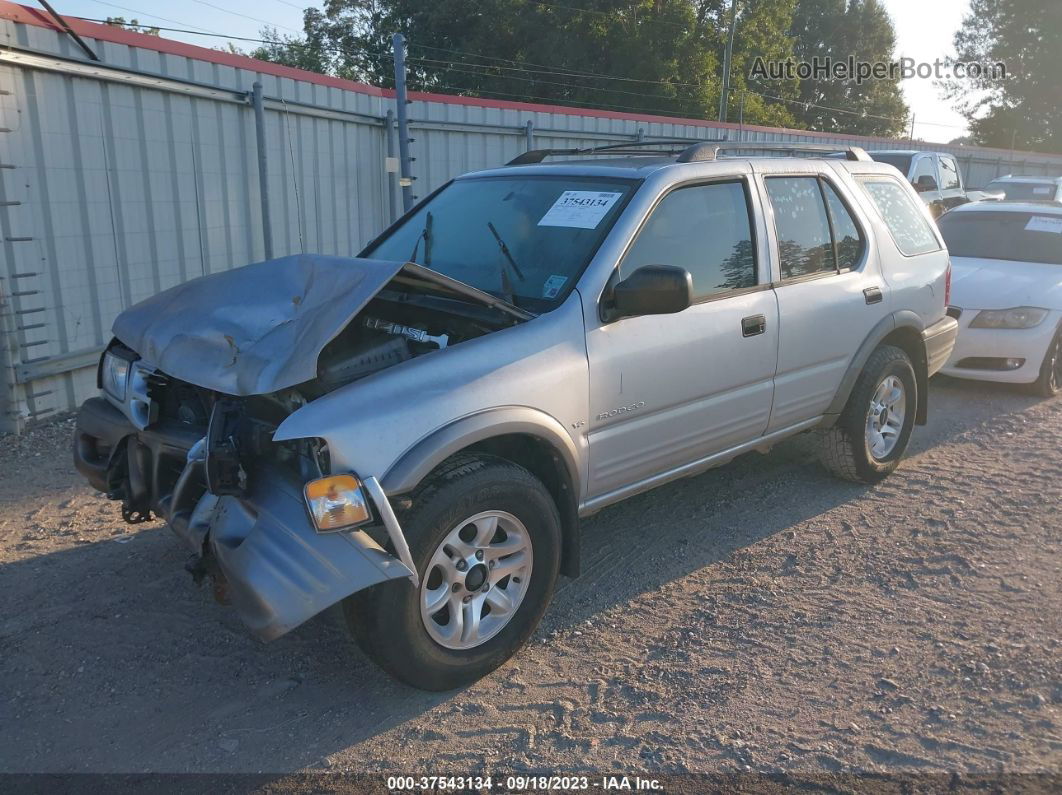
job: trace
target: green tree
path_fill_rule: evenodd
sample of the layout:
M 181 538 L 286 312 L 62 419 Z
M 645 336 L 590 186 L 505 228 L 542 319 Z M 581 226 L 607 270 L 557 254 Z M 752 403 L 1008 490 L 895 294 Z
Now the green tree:
M 852 56 L 859 62 L 894 64 L 896 40 L 892 22 L 879 0 L 798 0 L 791 31 L 794 42 L 794 58 L 796 62 L 810 62 L 815 58 L 840 62 Z M 862 82 L 810 78 L 800 81 L 798 97 L 802 105 L 792 110 L 799 124 L 808 129 L 866 135 L 897 136 L 906 131 L 909 110 L 903 98 L 898 73 L 894 79 L 873 79 Z
M 731 0 L 568 0 L 566 5 L 527 0 L 335 0 L 326 0 L 323 9 L 305 11 L 303 39 L 278 39 L 272 30 L 262 37 L 277 41 L 254 52 L 253 56 L 384 86 L 393 86 L 392 33 L 402 32 L 410 43 L 408 62 L 409 86 L 415 89 L 613 109 L 715 118 L 721 84 L 721 63 Z M 743 0 L 732 74 L 731 120 L 738 119 L 738 99 L 745 87 L 745 62 L 758 54 L 770 58 L 789 56 L 792 44 L 786 34 L 796 0 Z M 748 93 L 743 107 L 746 122 L 786 125 L 793 120 L 785 104 Z M 795 86 L 777 88 L 777 93 L 795 95 Z
M 119 16 L 117 17 L 106 17 L 105 24 L 120 28 L 134 32 L 157 37 L 161 35 L 159 27 L 152 27 L 140 24 L 137 18 L 133 18 L 127 22 L 124 17 Z
M 1062 3 L 1039 0 L 972 0 L 970 9 L 954 39 L 958 61 L 989 66 L 1003 64 L 1007 70 L 1005 80 L 987 68 L 979 77 L 955 78 L 943 83 L 948 96 L 969 122 L 972 137 L 978 144 L 1002 147 L 1015 147 L 1062 154 Z

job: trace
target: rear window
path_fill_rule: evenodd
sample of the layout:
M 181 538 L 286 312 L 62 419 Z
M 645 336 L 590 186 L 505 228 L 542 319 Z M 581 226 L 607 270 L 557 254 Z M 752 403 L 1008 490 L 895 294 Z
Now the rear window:
M 913 157 L 912 155 L 889 154 L 873 152 L 868 153 L 874 161 L 888 164 L 897 168 L 905 177 L 909 174 Z
M 913 256 L 939 250 L 940 246 L 922 207 L 913 199 L 904 185 L 889 177 L 860 177 L 859 180 L 883 218 L 899 250 L 906 256 Z
M 1006 200 L 1029 200 L 1050 201 L 1056 199 L 1056 184 L 1039 182 L 1011 182 L 991 182 L 985 190 L 992 192 L 1000 191 L 1004 193 Z
M 959 257 L 970 257 L 1061 265 L 1062 261 L 1062 215 L 1021 212 L 996 212 L 978 211 L 947 213 L 939 221 L 939 227 L 951 255 Z

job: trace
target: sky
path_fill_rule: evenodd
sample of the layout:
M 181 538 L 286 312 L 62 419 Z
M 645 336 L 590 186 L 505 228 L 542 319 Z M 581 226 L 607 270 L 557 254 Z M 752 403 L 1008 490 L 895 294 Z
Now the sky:
M 254 38 L 265 24 L 275 27 L 282 34 L 292 35 L 301 32 L 302 9 L 308 4 L 305 0 L 116 0 L 49 0 L 59 13 L 95 19 L 118 16 L 166 27 L 175 27 Z M 953 54 L 952 39 L 969 7 L 969 0 L 881 0 L 892 18 L 897 34 L 897 57 L 910 57 L 919 62 L 929 62 Z M 937 142 L 946 142 L 967 133 L 965 120 L 942 98 L 932 80 L 913 78 L 902 83 L 905 97 L 914 115 L 914 137 Z M 204 46 L 221 46 L 226 39 L 164 31 L 164 36 Z M 233 41 L 240 49 L 250 49 L 254 44 Z M 33 0 L 18 0 L 34 6 Z

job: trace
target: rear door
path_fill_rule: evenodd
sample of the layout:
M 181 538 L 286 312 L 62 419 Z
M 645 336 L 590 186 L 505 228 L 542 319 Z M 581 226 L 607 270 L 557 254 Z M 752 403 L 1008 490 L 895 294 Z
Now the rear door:
M 779 312 L 780 337 L 774 399 L 768 432 L 784 429 L 822 415 L 829 406 L 858 347 L 889 310 L 889 288 L 879 269 L 871 224 L 864 215 L 850 179 L 843 179 L 824 163 L 787 164 L 783 161 L 758 167 L 760 185 L 766 199 Z
M 668 189 L 657 201 L 621 259 L 615 279 L 623 279 L 643 265 L 661 264 L 685 267 L 693 277 L 694 304 L 681 313 L 624 318 L 607 323 L 587 313 L 587 350 L 590 370 L 589 489 L 591 498 L 615 492 L 763 435 L 769 419 L 778 341 L 777 307 L 762 242 L 764 234 L 757 195 L 747 176 L 684 184 Z

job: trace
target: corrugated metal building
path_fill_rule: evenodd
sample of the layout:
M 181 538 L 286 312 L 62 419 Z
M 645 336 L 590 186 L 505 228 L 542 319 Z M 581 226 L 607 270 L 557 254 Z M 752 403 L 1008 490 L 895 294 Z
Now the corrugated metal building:
M 397 190 L 396 174 L 387 170 L 388 111 L 394 109 L 393 92 L 120 29 L 70 20 L 101 60 L 93 63 L 42 11 L 0 1 L 0 232 L 3 236 L 3 261 L 0 265 L 0 431 L 15 431 L 36 420 L 68 411 L 95 391 L 95 365 L 115 315 L 131 304 L 181 281 L 266 258 L 265 230 L 270 229 L 274 257 L 302 251 L 352 255 L 392 220 Z M 412 120 L 415 192 L 422 196 L 456 174 L 502 164 L 530 146 L 576 146 L 640 138 L 733 138 L 743 140 L 849 143 L 871 148 L 897 147 L 949 150 L 957 155 L 970 185 L 1006 172 L 1062 174 L 1062 157 L 802 132 L 634 114 L 413 93 L 408 111 Z M 263 224 L 254 110 L 248 97 L 256 80 L 262 83 L 270 223 Z

